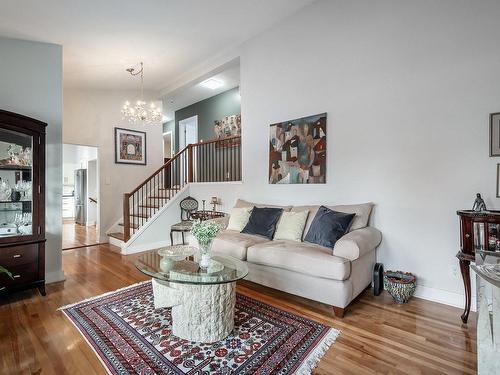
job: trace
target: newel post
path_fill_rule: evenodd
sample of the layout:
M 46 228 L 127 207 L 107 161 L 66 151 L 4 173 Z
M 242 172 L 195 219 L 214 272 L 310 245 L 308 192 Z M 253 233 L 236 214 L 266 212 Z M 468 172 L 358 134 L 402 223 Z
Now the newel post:
M 128 193 L 124 193 L 123 200 L 123 215 L 124 235 L 124 242 L 127 242 L 130 238 L 130 207 L 129 202 L 130 194 Z
M 193 182 L 193 149 L 192 144 L 189 144 L 188 147 L 188 181 L 189 183 Z

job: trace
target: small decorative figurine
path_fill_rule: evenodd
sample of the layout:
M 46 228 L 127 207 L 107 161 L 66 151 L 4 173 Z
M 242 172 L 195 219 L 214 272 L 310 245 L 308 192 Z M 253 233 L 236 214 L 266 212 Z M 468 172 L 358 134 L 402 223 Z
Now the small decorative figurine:
M 472 210 L 478 212 L 487 210 L 484 200 L 482 198 L 480 193 L 476 193 L 476 198 L 473 205 Z

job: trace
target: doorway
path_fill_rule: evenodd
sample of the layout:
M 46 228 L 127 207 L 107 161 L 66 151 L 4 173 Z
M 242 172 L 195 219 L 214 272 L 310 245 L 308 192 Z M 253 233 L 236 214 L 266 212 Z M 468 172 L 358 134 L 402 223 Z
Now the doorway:
M 179 121 L 179 150 L 181 150 L 189 144 L 198 143 L 198 117 L 196 114 L 195 116 Z
M 167 132 L 163 133 L 163 152 L 164 162 L 168 161 L 173 155 L 173 142 L 172 131 Z
M 98 229 L 99 213 L 98 158 L 98 150 L 96 147 L 70 144 L 63 144 L 63 178 L 62 215 L 63 223 L 62 246 L 63 250 L 67 250 L 82 247 L 97 245 L 99 237 Z

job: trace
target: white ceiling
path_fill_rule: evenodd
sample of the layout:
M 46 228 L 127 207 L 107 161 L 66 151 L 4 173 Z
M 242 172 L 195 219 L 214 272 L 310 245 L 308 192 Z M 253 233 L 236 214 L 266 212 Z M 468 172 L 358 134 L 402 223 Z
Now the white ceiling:
M 201 77 L 195 81 L 170 93 L 164 97 L 162 110 L 168 121 L 173 119 L 175 111 L 183 108 L 200 101 L 216 95 L 233 88 L 239 86 L 240 80 L 240 69 L 239 60 L 218 73 L 208 74 L 209 77 L 215 78 L 223 83 L 223 85 L 216 89 L 210 89 L 202 86 L 198 83 L 205 79 L 205 76 Z
M 105 0 L 82 0 L 78 1 L 52 0 L 0 0 L 0 36 L 61 44 L 63 48 L 64 64 L 64 86 L 69 87 L 112 89 L 136 89 L 139 81 L 133 79 L 125 72 L 126 68 L 141 61 L 145 63 L 145 89 L 160 90 L 174 81 L 182 73 L 212 56 L 240 44 L 306 5 L 313 0 Z

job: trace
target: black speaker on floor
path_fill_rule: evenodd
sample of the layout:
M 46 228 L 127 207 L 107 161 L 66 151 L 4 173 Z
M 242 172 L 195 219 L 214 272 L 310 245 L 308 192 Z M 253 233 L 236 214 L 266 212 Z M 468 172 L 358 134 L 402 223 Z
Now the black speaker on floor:
M 382 292 L 383 288 L 383 275 L 384 271 L 382 263 L 376 263 L 374 267 L 373 275 L 374 295 L 377 296 Z

